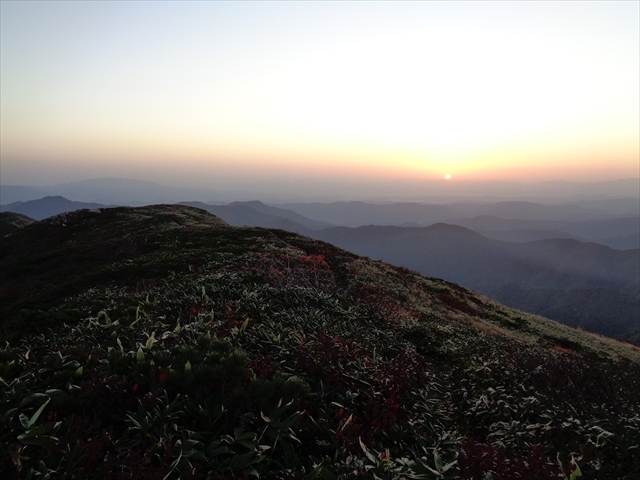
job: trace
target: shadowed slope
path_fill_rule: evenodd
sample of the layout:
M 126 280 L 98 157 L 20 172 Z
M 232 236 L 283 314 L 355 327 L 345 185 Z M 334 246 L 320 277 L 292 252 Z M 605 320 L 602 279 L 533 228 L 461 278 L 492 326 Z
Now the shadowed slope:
M 3 237 L 16 230 L 23 227 L 36 221 L 32 218 L 18 213 L 10 212 L 0 212 L 0 237 Z

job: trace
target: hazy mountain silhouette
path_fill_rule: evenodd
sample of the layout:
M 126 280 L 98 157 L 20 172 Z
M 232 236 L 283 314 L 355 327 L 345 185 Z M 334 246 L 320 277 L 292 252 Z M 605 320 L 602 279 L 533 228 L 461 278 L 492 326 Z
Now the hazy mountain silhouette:
M 153 203 L 159 201 L 171 203 L 180 201 L 186 198 L 197 200 L 208 200 L 212 192 L 206 189 L 179 188 L 162 185 L 149 181 L 121 178 L 103 178 L 101 179 L 91 179 L 55 185 L 34 187 L 28 186 L 4 185 L 0 191 L 0 202 L 4 204 L 12 203 L 16 201 L 25 201 L 37 199 L 46 196 L 62 196 L 84 202 L 94 203 L 93 202 L 111 205 L 136 205 Z
M 520 201 L 504 201 L 489 204 L 471 203 L 457 203 L 450 206 L 452 208 L 466 216 L 472 217 L 482 215 L 491 215 L 506 219 L 533 220 L 564 220 L 568 219 L 577 220 L 588 220 L 601 218 L 604 212 L 575 205 L 547 205 L 539 203 Z
M 330 193 L 318 193 L 317 179 L 310 183 L 303 179 L 287 181 L 246 181 L 227 187 L 194 188 L 189 186 L 168 186 L 149 181 L 121 178 L 101 178 L 84 180 L 48 186 L 10 185 L 3 184 L 0 190 L 0 204 L 31 200 L 48 196 L 63 196 L 80 201 L 119 205 L 143 205 L 157 202 L 174 203 L 186 200 L 209 202 L 225 202 L 257 198 L 274 203 L 320 201 L 327 202 L 346 199 L 370 199 L 377 202 L 398 201 L 406 202 L 427 201 L 442 203 L 477 201 L 494 202 L 505 200 L 523 200 L 545 203 L 551 198 L 556 198 L 555 203 L 564 204 L 569 203 L 599 210 L 610 208 L 620 209 L 618 198 L 627 197 L 638 202 L 640 179 L 635 178 L 612 181 L 584 183 L 574 182 L 545 182 L 534 184 L 524 184 L 504 182 L 449 182 L 445 184 L 441 181 L 423 182 L 414 181 L 402 182 L 392 189 L 398 193 L 387 195 L 381 194 L 377 185 L 368 187 L 358 182 L 352 185 L 348 182 L 337 188 L 334 182 L 327 182 Z M 627 205 L 627 215 L 639 215 L 640 211 L 632 205 Z M 384 189 L 390 182 L 383 182 L 378 186 Z M 447 220 L 443 218 L 434 221 Z
M 441 222 L 468 227 L 490 238 L 511 241 L 523 242 L 556 238 L 572 238 L 582 241 L 591 241 L 619 249 L 629 249 L 640 248 L 640 215 L 629 215 L 632 206 L 640 204 L 637 199 L 613 199 L 609 201 L 591 202 L 589 208 L 576 205 L 550 205 L 528 202 L 464 203 L 450 203 L 441 205 L 412 203 L 376 204 L 361 202 L 351 202 L 290 204 L 286 206 L 310 218 L 340 225 L 354 227 L 370 225 L 426 226 Z M 597 209 L 603 204 L 607 204 L 607 209 Z
M 544 314 L 556 320 L 621 338 L 628 338 L 640 324 L 640 249 L 628 250 L 615 250 L 599 244 L 582 242 L 572 239 L 554 239 L 523 243 L 506 242 L 490 239 L 464 227 L 445 224 L 437 224 L 429 227 L 417 228 L 386 226 L 372 226 L 353 228 L 341 227 L 306 233 L 314 238 L 326 241 L 356 253 L 415 270 L 424 275 L 442 278 L 481 292 L 516 308 L 521 308 L 533 313 Z M 551 299 L 571 291 L 555 309 Z M 581 314 L 585 305 L 591 305 L 588 316 Z M 540 295 L 541 288 L 554 294 Z
M 307 217 L 333 224 L 353 227 L 367 225 L 405 225 L 409 224 L 426 225 L 460 217 L 462 213 L 450 205 L 411 203 L 374 204 L 359 202 L 309 203 L 286 204 L 282 206 L 295 211 Z
M 573 238 L 577 240 L 594 242 L 620 249 L 629 249 L 640 248 L 640 216 L 632 216 L 601 220 L 581 221 L 558 221 L 538 220 L 506 219 L 490 215 L 452 220 L 451 223 L 467 227 L 491 238 L 509 241 L 528 241 L 557 238 Z
M 334 226 L 330 224 L 310 219 L 291 210 L 269 206 L 259 201 L 249 201 L 245 202 L 233 202 L 227 205 L 212 205 L 200 202 L 181 202 L 180 204 L 200 208 L 220 217 L 231 225 L 236 226 L 254 226 L 270 228 L 279 228 L 291 231 L 306 231 L 306 229 L 320 229 Z
M 36 200 L 32 200 L 24 202 L 17 202 L 10 204 L 0 206 L 0 211 L 19 213 L 38 220 L 63 213 L 83 209 L 89 209 L 104 208 L 109 206 L 103 204 L 72 201 L 60 196 L 49 196 Z
M 631 216 L 636 216 L 640 215 L 640 202 L 638 195 L 631 197 L 624 197 L 621 193 L 621 198 L 591 199 L 578 199 L 571 202 L 574 205 L 596 210 L 616 215 Z M 640 185 L 640 180 L 638 180 L 638 185 Z
M 615 218 L 624 215 L 611 213 L 607 211 L 575 205 L 549 205 L 540 203 L 519 201 L 503 201 L 491 203 L 445 203 L 441 204 L 405 203 L 376 204 L 361 202 L 307 203 L 286 204 L 281 206 L 291 209 L 307 217 L 338 225 L 353 227 L 369 225 L 427 226 L 439 222 L 462 222 L 465 218 L 479 217 L 489 219 L 493 217 L 503 220 L 526 222 L 559 222 L 596 221 Z M 518 228 L 533 228 L 522 226 Z M 621 212 L 628 212 L 624 208 Z

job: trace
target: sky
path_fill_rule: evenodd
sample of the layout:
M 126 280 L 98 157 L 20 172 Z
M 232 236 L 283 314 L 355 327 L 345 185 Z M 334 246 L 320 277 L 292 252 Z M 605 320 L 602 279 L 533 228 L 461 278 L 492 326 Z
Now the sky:
M 532 182 L 555 180 L 587 182 L 640 176 L 640 1 L 419 2 L 98 2 L 0 1 L 0 183 L 7 185 L 48 185 L 90 178 L 136 178 L 178 186 L 224 188 L 260 183 L 264 188 L 285 189 L 304 184 L 320 188 L 357 182 L 375 185 L 427 182 L 503 181 Z

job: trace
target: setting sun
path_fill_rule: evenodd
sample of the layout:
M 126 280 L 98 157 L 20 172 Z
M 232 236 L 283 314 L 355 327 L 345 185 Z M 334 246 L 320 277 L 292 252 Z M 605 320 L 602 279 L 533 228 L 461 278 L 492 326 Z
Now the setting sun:
M 337 180 L 390 179 L 406 181 L 447 178 L 500 181 L 595 180 L 637 177 L 640 149 L 638 2 L 131 2 L 0 2 L 2 81 L 0 93 L 2 181 L 9 184 L 57 182 L 94 177 L 144 177 L 155 181 L 204 186 L 227 185 L 230 178 L 258 181 L 273 175 L 291 180 L 323 177 Z

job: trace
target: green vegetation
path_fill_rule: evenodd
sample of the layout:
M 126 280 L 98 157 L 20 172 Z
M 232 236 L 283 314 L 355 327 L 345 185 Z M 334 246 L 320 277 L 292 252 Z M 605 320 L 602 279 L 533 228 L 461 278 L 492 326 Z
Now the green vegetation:
M 254 478 L 509 479 L 638 479 L 640 473 L 640 349 L 598 337 L 501 306 L 459 286 L 358 257 L 329 245 L 282 231 L 230 227 L 207 213 L 190 207 L 156 206 L 76 212 L 34 224 L 7 236 L 2 245 L 0 298 L 3 345 L 0 351 L 0 472 L 4 478 L 229 479 Z

